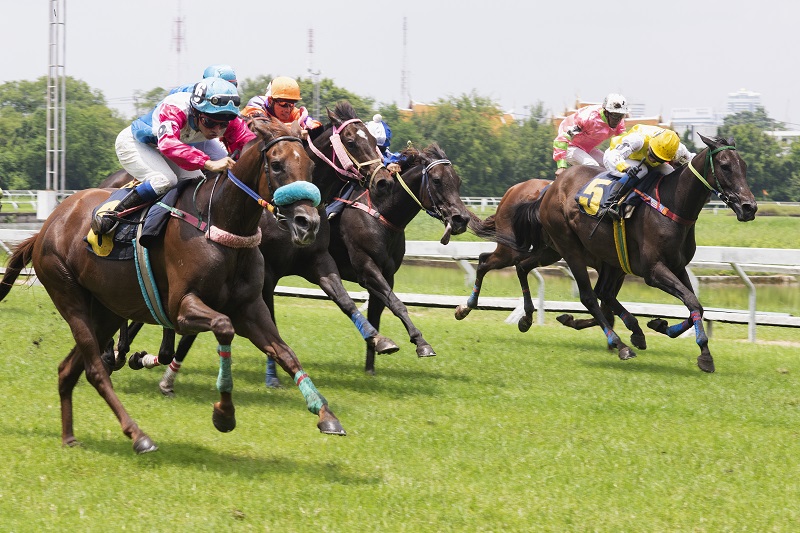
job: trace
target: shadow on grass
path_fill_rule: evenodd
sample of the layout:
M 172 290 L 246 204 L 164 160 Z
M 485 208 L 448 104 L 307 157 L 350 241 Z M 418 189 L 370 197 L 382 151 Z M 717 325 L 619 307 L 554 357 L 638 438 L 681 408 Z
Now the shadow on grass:
M 615 353 L 609 353 L 609 359 L 603 359 L 590 360 L 584 359 L 579 361 L 581 366 L 612 370 L 617 372 L 644 373 L 658 375 L 694 376 L 706 374 L 696 366 L 691 367 L 684 365 L 676 365 L 674 358 L 668 361 L 662 360 L 657 360 L 647 355 L 638 355 L 635 359 L 626 361 L 619 360 Z
M 158 451 L 138 456 L 132 451 L 132 442 L 119 433 L 112 432 L 107 439 L 89 435 L 79 439 L 79 445 L 73 448 L 60 446 L 60 434 L 43 429 L 19 429 L 0 423 L 4 434 L 15 434 L 25 438 L 34 438 L 53 443 L 53 447 L 59 447 L 63 454 L 84 454 L 88 457 L 93 454 L 101 454 L 116 462 L 122 461 L 143 471 L 162 466 L 172 466 L 204 472 L 209 471 L 238 478 L 259 479 L 277 475 L 287 475 L 307 479 L 322 479 L 331 483 L 351 485 L 381 485 L 384 481 L 380 474 L 359 474 L 346 467 L 334 463 L 328 458 L 316 460 L 309 454 L 301 455 L 307 459 L 300 461 L 293 458 L 298 456 L 297 450 L 287 450 L 285 454 L 271 450 L 271 457 L 254 457 L 238 449 L 224 451 L 186 440 L 165 438 L 156 441 L 159 447 Z M 97 457 L 90 457 L 94 462 Z

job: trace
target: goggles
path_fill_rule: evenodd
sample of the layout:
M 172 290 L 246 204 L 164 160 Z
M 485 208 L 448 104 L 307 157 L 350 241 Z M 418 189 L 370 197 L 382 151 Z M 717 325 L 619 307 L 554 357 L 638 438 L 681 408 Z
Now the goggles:
M 295 102 L 291 101 L 281 101 L 275 100 L 274 103 L 275 106 L 283 108 L 292 108 L 296 106 Z
M 230 122 L 236 117 L 232 116 L 221 120 L 211 118 L 210 116 L 201 114 L 199 117 L 199 122 L 205 127 L 211 129 L 222 127 L 227 127 Z
M 237 93 L 237 95 L 217 95 L 207 96 L 205 99 L 215 106 L 224 106 L 231 102 L 238 107 L 241 101 L 240 97 Z

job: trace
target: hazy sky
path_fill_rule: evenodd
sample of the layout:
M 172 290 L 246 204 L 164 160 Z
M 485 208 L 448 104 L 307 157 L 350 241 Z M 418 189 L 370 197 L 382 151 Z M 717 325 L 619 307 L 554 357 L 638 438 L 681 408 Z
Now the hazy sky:
M 66 73 L 103 92 L 109 103 L 130 114 L 133 91 L 195 82 L 208 64 L 231 63 L 240 79 L 268 74 L 306 77 L 310 64 L 341 87 L 384 103 L 406 104 L 400 88 L 404 59 L 409 92 L 414 101 L 429 102 L 474 91 L 521 115 L 527 106 L 542 102 L 546 109 L 557 114 L 580 99 L 599 102 L 608 92 L 621 92 L 632 102 L 645 104 L 647 115 L 660 114 L 668 120 L 674 107 L 710 107 L 723 112 L 728 93 L 744 89 L 759 93 L 770 117 L 800 127 L 800 69 L 796 58 L 800 45 L 800 4 L 784 1 L 742 1 L 671 0 L 664 2 L 575 0 L 571 1 L 495 0 L 411 0 L 384 2 L 363 0 L 279 2 L 271 0 L 140 0 L 125 2 L 102 0 L 65 0 Z M 0 82 L 35 79 L 48 73 L 50 24 L 49 0 L 0 0 L 3 16 Z M 185 23 L 182 53 L 176 51 L 175 21 L 180 15 Z M 315 31 L 313 60 L 308 52 L 308 29 Z M 405 50 L 403 44 L 403 18 L 407 23 Z

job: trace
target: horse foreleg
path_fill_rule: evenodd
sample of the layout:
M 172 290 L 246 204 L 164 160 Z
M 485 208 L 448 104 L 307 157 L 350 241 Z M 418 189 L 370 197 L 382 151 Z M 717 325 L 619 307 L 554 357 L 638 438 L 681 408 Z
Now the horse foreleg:
M 163 395 L 170 397 L 174 397 L 174 386 L 175 380 L 184 360 L 197 335 L 184 335 L 179 342 L 177 352 L 174 348 L 174 330 L 172 330 L 172 338 L 173 342 L 166 346 L 165 343 L 167 339 L 166 332 L 162 340 L 162 345 L 159 354 L 159 362 L 164 355 L 164 361 L 170 361 L 159 383 L 159 389 Z M 171 354 L 162 352 L 167 349 Z
M 197 295 L 189 293 L 181 301 L 177 322 L 181 331 L 199 332 L 204 331 L 212 331 L 217 339 L 220 368 L 217 380 L 217 388 L 220 393 L 220 401 L 213 405 L 212 423 L 221 432 L 231 432 L 235 427 L 235 409 L 232 399 L 233 382 L 231 368 L 231 344 L 235 334 L 231 319 L 227 316 L 212 309 L 203 302 Z
M 348 294 L 338 274 L 331 272 L 318 278 L 317 283 L 328 296 L 353 323 L 367 344 L 372 347 L 374 351 L 380 354 L 390 354 L 398 351 L 399 347 L 393 340 L 380 334 L 378 330 L 359 310 Z
M 518 329 L 522 332 L 527 332 L 533 324 L 533 313 L 535 310 L 531 296 L 528 278 L 530 271 L 538 265 L 534 258 L 528 258 L 515 265 L 515 269 L 522 292 L 524 315 L 518 322 Z
M 499 268 L 503 268 L 511 265 L 511 261 L 506 259 L 502 254 L 498 255 L 497 253 L 501 245 L 499 245 L 493 253 L 483 253 L 479 255 L 478 264 L 476 270 L 476 275 L 474 285 L 471 293 L 465 305 L 458 305 L 455 312 L 455 318 L 462 321 L 473 309 L 477 309 L 483 281 L 486 274 L 490 271 Z
M 628 312 L 622 304 L 618 301 L 617 297 L 625 278 L 625 273 L 621 270 L 606 266 L 601 269 L 602 271 L 595 286 L 595 292 L 601 300 L 601 308 L 603 314 L 613 327 L 614 321 L 614 315 L 618 316 L 631 333 L 631 341 L 633 345 L 642 350 L 646 349 L 646 338 L 635 316 Z
M 311 380 L 303 369 L 296 355 L 286 343 L 282 340 L 269 310 L 263 299 L 259 299 L 248 306 L 243 306 L 237 316 L 242 320 L 237 320 L 237 330 L 266 355 L 274 359 L 292 378 L 305 399 L 308 410 L 319 417 L 317 426 L 321 432 L 328 434 L 347 435 L 339 421 L 328 406 L 328 402 L 316 388 Z
M 691 288 L 691 282 L 685 268 L 676 274 L 662 264 L 658 264 L 651 271 L 651 276 L 645 279 L 647 284 L 660 289 L 680 299 L 689 311 L 689 318 L 681 323 L 668 327 L 665 321 L 658 319 L 652 320 L 648 325 L 657 331 L 673 337 L 677 336 L 694 326 L 696 342 L 700 348 L 701 352 L 697 359 L 698 367 L 705 372 L 715 372 L 715 367 L 712 356 L 708 347 L 708 337 L 704 330 L 703 321 L 703 309 L 699 301 Z

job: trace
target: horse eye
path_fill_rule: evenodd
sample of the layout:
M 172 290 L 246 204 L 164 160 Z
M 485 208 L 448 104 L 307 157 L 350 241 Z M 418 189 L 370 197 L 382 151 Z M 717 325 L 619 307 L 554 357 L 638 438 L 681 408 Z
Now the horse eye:
M 279 161 L 271 161 L 270 164 L 270 169 L 274 172 L 281 172 L 283 169 L 283 164 Z

